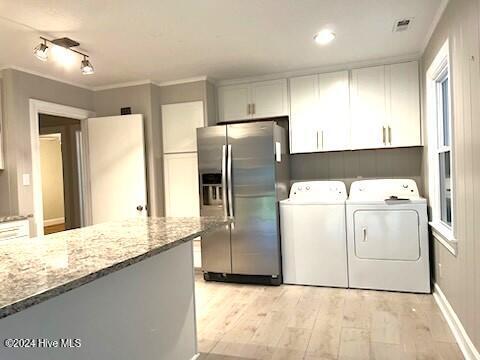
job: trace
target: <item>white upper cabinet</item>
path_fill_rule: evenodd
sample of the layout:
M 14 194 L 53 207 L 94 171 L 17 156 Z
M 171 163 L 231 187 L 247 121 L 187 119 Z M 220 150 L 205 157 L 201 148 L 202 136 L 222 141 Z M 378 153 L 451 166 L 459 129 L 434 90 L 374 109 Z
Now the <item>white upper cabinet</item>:
M 343 150 L 350 149 L 349 86 L 348 71 L 290 78 L 290 102 L 291 106 L 290 127 L 290 153 L 297 153 Z
M 321 151 L 329 151 L 346 150 L 350 148 L 350 108 L 349 85 L 349 76 L 348 71 L 343 71 L 319 75 L 319 117 L 320 123 L 319 134 Z
M 386 100 L 385 77 L 385 66 L 372 67 L 352 70 L 351 87 L 351 145 L 353 149 L 379 148 L 386 146 Z
M 388 144 L 393 147 L 408 146 L 418 146 L 422 145 L 421 138 L 420 113 L 419 84 L 419 73 L 417 61 L 397 64 L 386 66 L 386 74 L 390 90 L 390 101 L 386 103 L 390 116 L 388 123 Z
M 225 86 L 218 87 L 219 122 L 224 122 L 284 116 L 288 115 L 288 95 L 286 78 L 281 80 L 265 81 L 239 85 Z
M 351 111 L 352 121 L 351 136 L 353 149 L 418 146 L 422 145 L 421 140 L 421 126 L 420 122 L 418 62 L 413 61 L 404 63 L 383 66 L 379 66 L 352 70 L 351 89 Z
M 162 105 L 161 109 L 162 113 L 163 145 L 164 153 L 174 153 L 197 152 L 196 139 L 196 129 L 204 126 L 204 110 L 202 101 L 195 102 L 190 102 Z
M 219 87 L 218 92 L 219 120 L 219 122 L 244 120 L 251 117 L 250 111 L 251 107 L 250 94 L 250 84 L 243 84 L 241 85 Z
M 319 125 L 318 116 L 318 76 L 315 75 L 291 78 L 289 82 L 290 88 L 290 105 L 291 109 L 290 120 L 290 153 L 301 153 L 318 151 L 317 142 L 317 133 Z

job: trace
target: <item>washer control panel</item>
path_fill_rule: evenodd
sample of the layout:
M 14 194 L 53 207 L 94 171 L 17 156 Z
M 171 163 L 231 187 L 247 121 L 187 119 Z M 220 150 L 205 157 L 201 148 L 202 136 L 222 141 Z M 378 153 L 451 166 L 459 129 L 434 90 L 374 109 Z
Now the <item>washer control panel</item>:
M 347 196 L 346 188 L 344 183 L 340 181 L 309 181 L 305 182 L 297 182 L 292 185 L 290 192 L 290 199 L 318 201 L 327 200 L 345 200 Z

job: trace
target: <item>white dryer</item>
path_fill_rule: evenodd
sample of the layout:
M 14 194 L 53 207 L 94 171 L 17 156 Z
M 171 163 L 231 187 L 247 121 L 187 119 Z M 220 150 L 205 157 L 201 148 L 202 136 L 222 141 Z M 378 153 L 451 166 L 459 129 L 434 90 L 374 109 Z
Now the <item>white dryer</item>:
M 426 199 L 420 197 L 415 181 L 408 179 L 381 179 L 357 181 L 352 183 L 349 197 L 346 203 L 349 283 L 350 287 L 372 289 L 426 293 L 430 293 L 429 250 Z
M 297 182 L 292 185 L 289 198 L 280 202 L 280 213 L 282 248 L 282 259 L 283 279 L 284 283 L 291 284 L 343 287 L 348 287 L 346 244 L 345 201 L 347 197 L 345 183 L 338 181 L 312 181 L 308 182 Z

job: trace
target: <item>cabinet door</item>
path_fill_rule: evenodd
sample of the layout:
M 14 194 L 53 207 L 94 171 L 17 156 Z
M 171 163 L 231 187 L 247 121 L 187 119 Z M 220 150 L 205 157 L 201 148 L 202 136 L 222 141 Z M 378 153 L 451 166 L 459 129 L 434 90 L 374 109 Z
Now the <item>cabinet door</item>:
M 192 102 L 162 105 L 161 109 L 162 113 L 163 143 L 164 153 L 197 152 L 196 139 L 196 128 L 204 126 L 204 112 L 202 100 L 196 102 Z
M 249 109 L 250 101 L 250 84 L 243 84 L 241 85 L 227 86 L 219 87 L 218 90 L 219 114 L 219 122 L 224 122 L 242 120 L 251 118 Z
M 349 89 L 349 78 L 348 71 L 341 71 L 332 73 L 320 74 L 318 78 L 319 88 L 319 113 L 318 117 L 319 121 L 319 150 L 324 151 L 333 151 L 350 149 L 350 112 Z
M 272 117 L 285 116 L 289 115 L 288 114 L 287 82 L 285 78 L 278 80 L 258 82 L 251 84 L 251 101 L 253 105 L 253 118 L 256 119 Z
M 198 176 L 197 153 L 187 153 L 183 154 L 169 154 L 164 156 L 164 167 L 166 216 L 179 217 L 199 216 L 199 201 Z
M 352 70 L 351 93 L 351 129 L 352 149 L 376 148 L 385 147 L 384 134 L 384 126 L 386 126 L 386 108 L 385 85 L 385 66 L 372 67 Z
M 388 102 L 389 113 L 388 134 L 387 140 L 390 146 L 394 147 L 409 146 L 421 146 L 421 133 L 419 99 L 419 86 L 418 63 L 414 61 L 410 62 L 391 65 L 386 67 L 386 73 L 388 77 L 388 82 L 390 90 L 390 98 Z
M 318 118 L 318 76 L 315 75 L 291 78 L 289 81 L 290 85 L 290 101 L 291 111 L 289 124 L 290 128 L 290 153 L 297 153 L 314 152 L 318 150 L 317 144 Z
M 0 84 L 0 170 L 4 170 L 5 168 L 4 158 L 3 147 L 3 136 L 5 136 L 3 133 L 3 121 L 2 96 L 2 84 Z

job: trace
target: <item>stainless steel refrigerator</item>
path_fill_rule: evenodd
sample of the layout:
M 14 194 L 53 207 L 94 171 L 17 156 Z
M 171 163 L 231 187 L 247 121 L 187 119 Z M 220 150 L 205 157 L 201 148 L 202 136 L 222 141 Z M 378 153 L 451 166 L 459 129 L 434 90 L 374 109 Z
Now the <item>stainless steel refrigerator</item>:
M 203 236 L 201 241 L 202 269 L 206 280 L 280 284 L 282 280 L 281 275 L 281 258 L 278 202 L 288 197 L 289 175 L 289 160 L 285 130 L 273 121 L 259 121 L 222 125 L 197 129 L 198 160 L 200 196 L 200 211 L 202 216 L 231 216 L 234 220 L 232 224 Z

